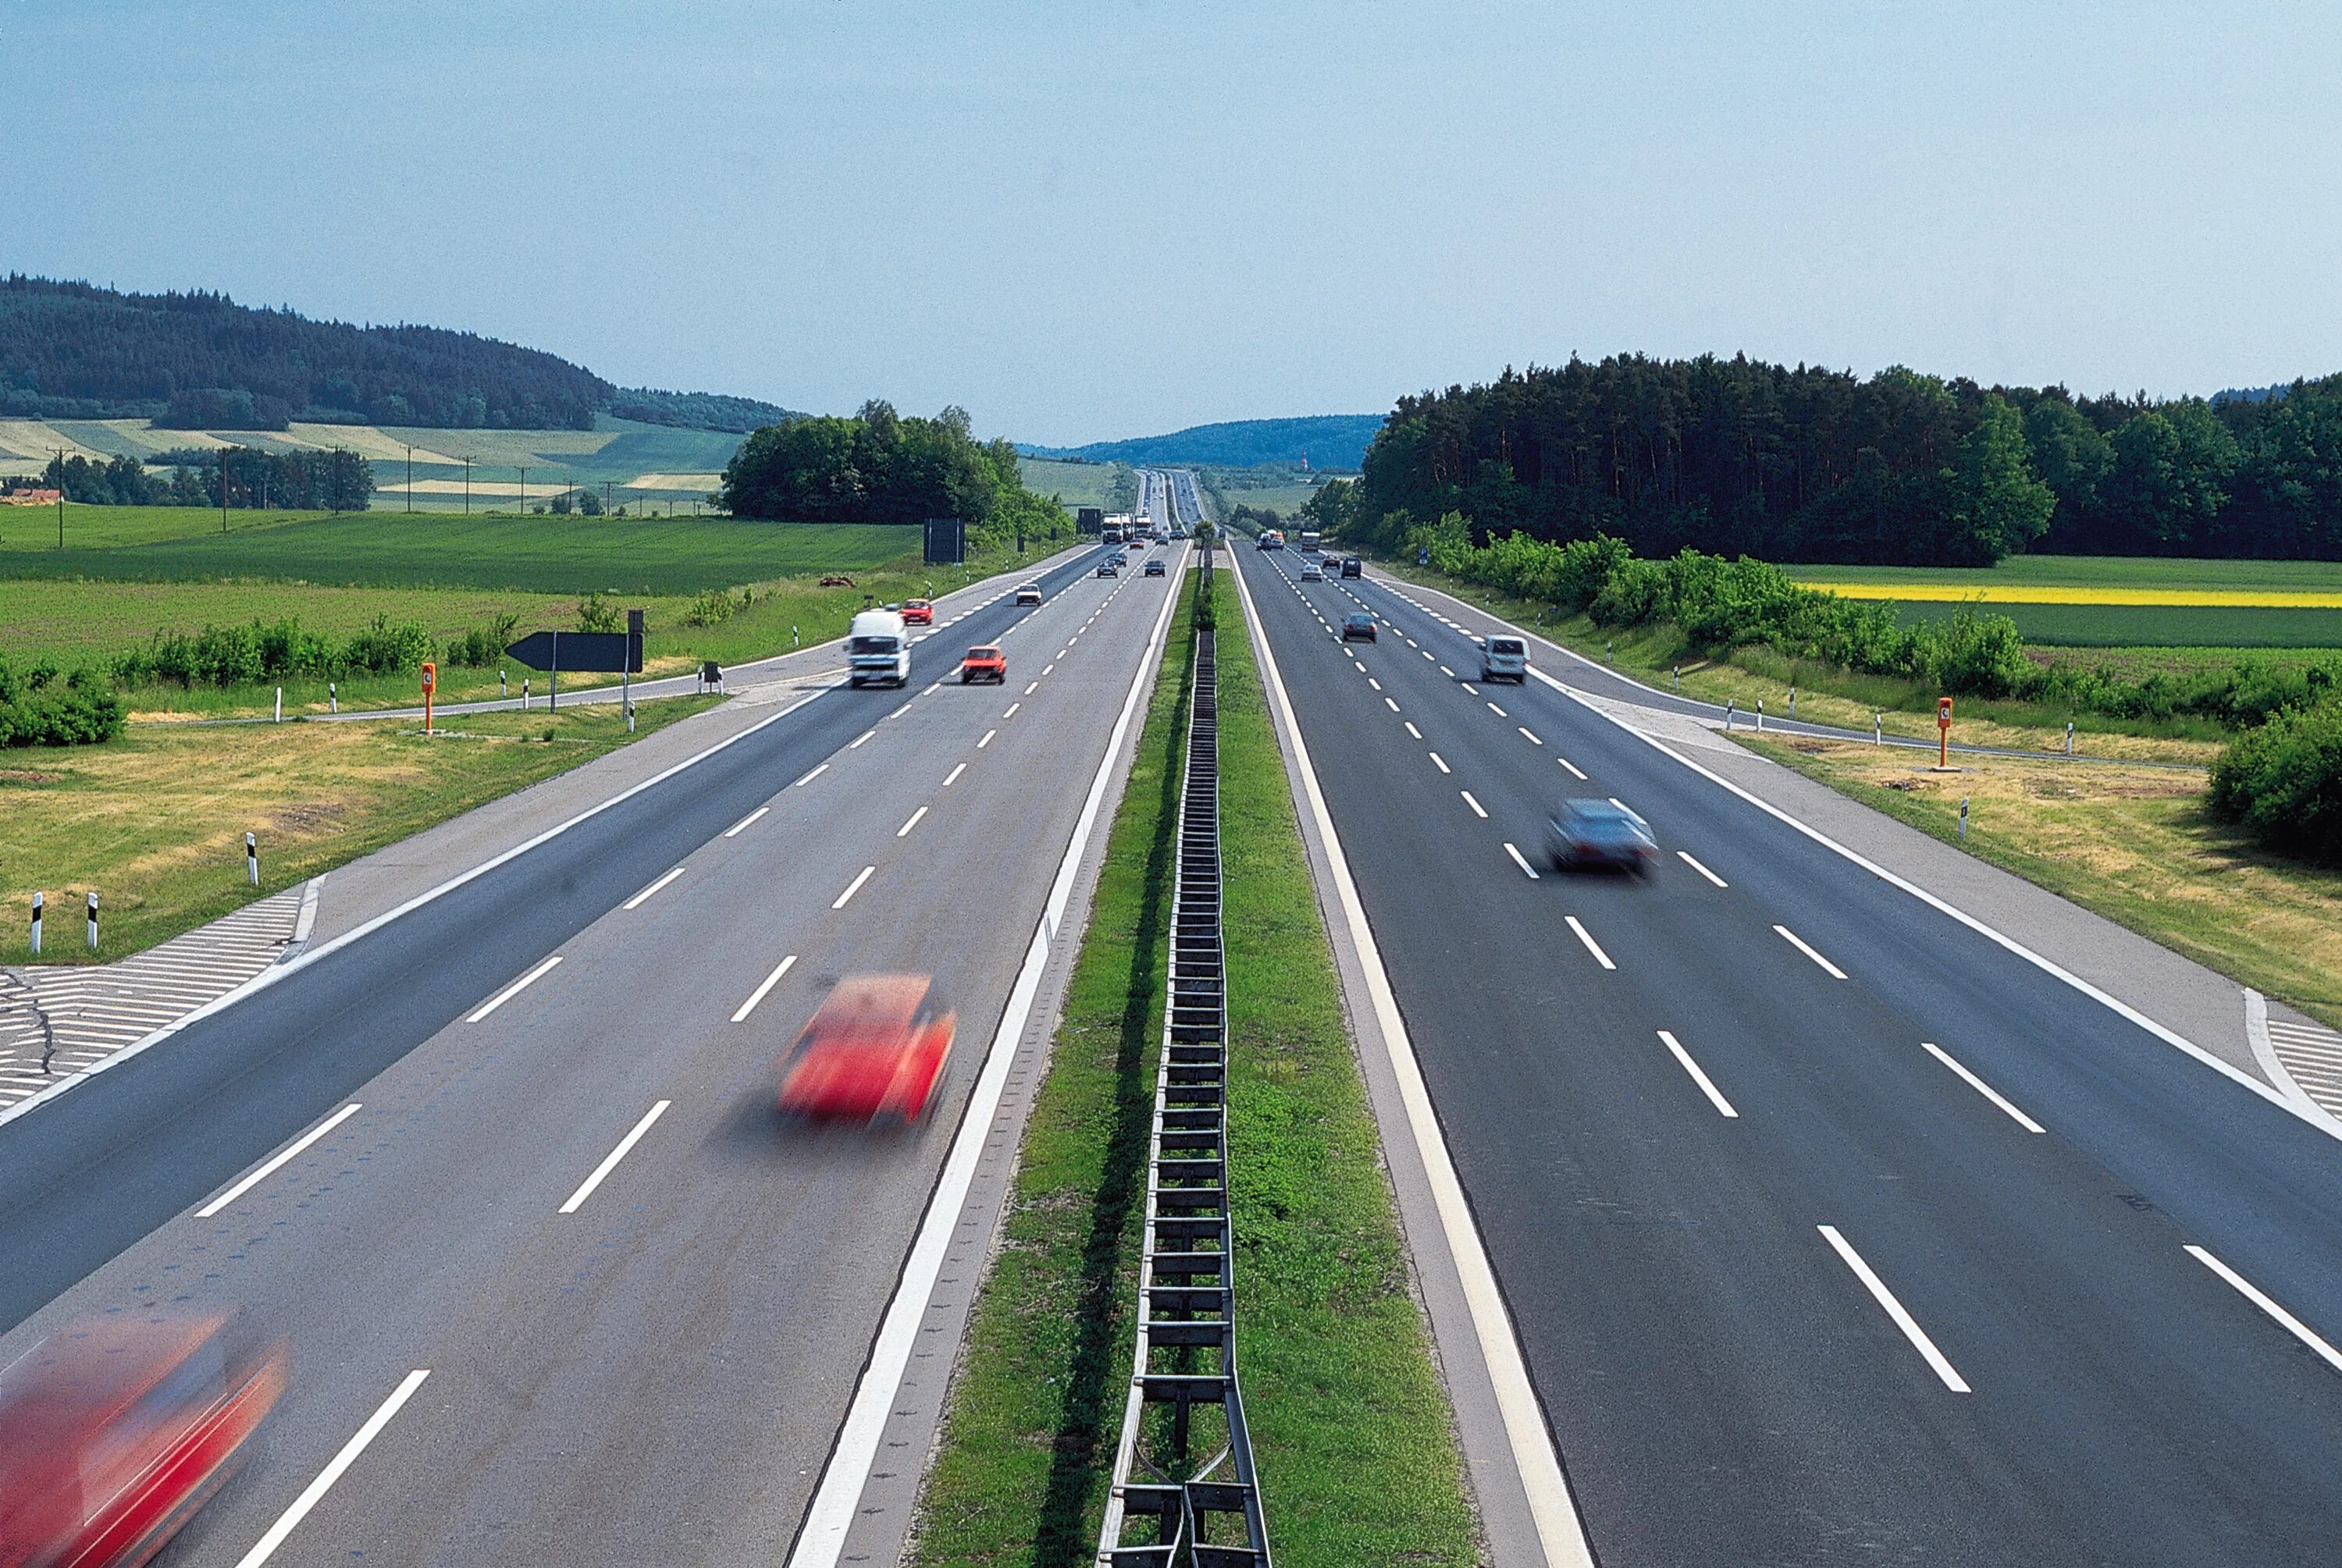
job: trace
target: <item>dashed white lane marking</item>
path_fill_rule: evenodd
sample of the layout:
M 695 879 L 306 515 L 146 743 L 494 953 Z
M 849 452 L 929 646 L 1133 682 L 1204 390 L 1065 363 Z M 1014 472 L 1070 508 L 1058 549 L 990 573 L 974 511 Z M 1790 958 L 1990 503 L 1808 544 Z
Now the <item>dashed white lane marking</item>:
M 834 911 L 842 909 L 875 873 L 875 864 L 864 868 L 833 903 L 831 906 Z
M 1922 1042 L 1923 1047 L 1966 1083 L 2029 1133 L 2038 1134 L 2044 1133 L 2044 1128 L 1972 1072 L 1933 1043 Z
M 1530 880 L 1539 880 L 1539 874 L 1529 864 L 1516 845 L 1510 842 L 1506 842 L 1502 845 L 1506 853 L 1519 868 Z
M 1423 736 L 1411 721 L 1403 721 L 1404 725 L 1412 738 L 1421 740 Z
M 360 1109 L 360 1104 L 353 1103 L 343 1107 L 333 1115 L 252 1172 L 210 1203 L 198 1210 L 195 1217 L 206 1219 L 215 1216 L 267 1177 L 297 1156 Z
M 724 833 L 723 836 L 728 838 L 736 836 L 768 813 L 770 806 L 761 806 Z
M 927 814 L 929 808 L 924 804 L 917 808 L 898 830 L 896 835 L 898 839 L 907 835 Z
M 413 1370 L 238 1563 L 235 1568 L 260 1568 L 393 1418 L 429 1375 L 428 1368 Z
M 1396 713 L 1400 711 L 1398 704 L 1386 694 L 1384 699 L 1390 711 Z
M 1661 1029 L 1656 1033 L 1686 1074 L 1690 1076 L 1723 1118 L 1737 1119 L 1737 1112 L 1670 1031 Z
M 1469 790 L 1464 790 L 1459 792 L 1466 804 L 1473 810 L 1476 816 L 1484 820 L 1487 818 L 1488 814 Z
M 1055 664 L 1053 663 L 1046 666 L 1042 674 L 1044 678 L 1054 672 Z
M 1818 1231 L 1947 1387 L 1954 1393 L 1966 1393 L 1973 1391 L 1870 1266 L 1833 1225 L 1817 1225 Z
M 465 1017 L 466 1024 L 481 1022 L 525 988 L 562 962 L 562 955 L 555 954 L 542 961 Z
M 1777 924 L 1772 928 L 1781 936 L 1836 979 L 1842 981 L 1847 978 L 1847 974 L 1784 925 Z
M 620 907 L 625 911 L 631 911 L 638 907 L 665 887 L 684 874 L 685 867 L 678 865 L 658 878 L 625 902 Z
M 876 735 L 876 730 L 872 729 L 865 732 L 854 741 L 849 744 L 847 749 L 856 749 Z
M 557 1211 L 563 1214 L 574 1214 L 672 1104 L 663 1098 L 656 1103 L 649 1110 L 618 1143 L 594 1171 Z
M 1453 772 L 1437 752 L 1433 751 L 1427 754 L 1430 758 L 1444 774 Z
M 1013 717 L 1016 713 L 1021 708 L 1021 701 L 1011 704 L 1009 707 L 1001 716 L 1004 721 Z
M 827 771 L 830 765 L 826 763 L 822 763 L 795 781 L 793 787 L 801 787 L 808 784 L 821 774 Z
M 890 720 L 898 718 L 909 710 L 910 704 L 906 702 L 896 709 L 892 711 L 887 716 Z
M 1031 695 L 1036 691 L 1040 683 L 1036 680 L 1027 684 L 1024 695 Z
M 966 770 L 968 765 L 965 761 L 956 765 L 942 782 L 941 787 L 949 787 Z
M 796 962 L 796 955 L 789 954 L 760 983 L 731 1017 L 733 1023 L 744 1022 Z
M 1533 744 L 1542 746 L 1543 743 L 1540 738 L 1524 726 L 1516 726 L 1519 734 Z
M 1729 884 L 1686 851 L 1677 850 L 1677 855 L 1685 864 L 1717 888 L 1725 888 Z
M 1602 968 L 1607 971 L 1615 971 L 1616 966 L 1576 915 L 1565 916 L 1566 924 Z
M 1373 677 L 1369 676 L 1368 681 L 1369 686 L 1379 693 L 1382 689 L 1379 681 Z
M 1622 812 L 1626 812 L 1630 810 L 1616 797 L 1607 797 L 1608 803 Z
M 997 729 L 988 729 L 976 744 L 976 749 L 984 749 L 995 736 L 997 733 Z
M 2200 1245 L 2190 1243 L 2185 1250 L 2237 1291 L 2334 1369 L 2342 1372 L 2342 1353 L 2298 1319 Z
M 1429 650 L 1419 650 L 1427 661 L 1432 661 L 1436 663 L 1436 657 Z
M 1446 665 L 1442 664 L 1438 666 L 1442 674 L 1453 678 L 1455 673 Z
M 1459 682 L 1463 689 L 1468 694 L 1476 695 L 1479 694 L 1477 688 L 1469 682 Z
M 923 691 L 922 695 L 932 695 L 940 689 L 942 683 L 938 681 L 932 684 Z
M 1582 783 L 1589 776 L 1565 757 L 1556 757 L 1556 762 Z
M 1353 661 L 1355 668 L 1361 674 L 1366 673 L 1366 667 L 1360 662 L 1354 659 Z
M 1506 712 L 1492 701 L 1488 701 L 1486 704 L 1491 712 L 1500 717 L 1506 717 L 1509 716 Z

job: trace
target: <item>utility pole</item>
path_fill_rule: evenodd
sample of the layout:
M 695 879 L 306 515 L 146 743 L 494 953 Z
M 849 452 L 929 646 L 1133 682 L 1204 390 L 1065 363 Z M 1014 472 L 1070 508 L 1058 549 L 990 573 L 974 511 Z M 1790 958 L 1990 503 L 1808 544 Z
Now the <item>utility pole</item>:
M 467 454 L 463 459 L 465 470 L 465 513 L 468 516 L 471 511 L 471 474 L 474 458 Z
M 406 456 L 406 495 L 407 503 L 406 511 L 410 515 L 415 512 L 413 486 L 413 444 L 405 444 Z
M 613 484 L 611 481 L 606 480 L 604 484 L 605 494 L 605 516 L 613 514 Z
M 526 465 L 518 467 L 519 484 L 518 514 L 525 516 L 526 513 L 525 485 Z
M 62 447 L 54 449 L 56 462 L 58 498 L 58 547 L 61 551 L 65 546 L 65 453 Z
M 229 480 L 227 458 L 229 448 L 223 445 L 219 453 L 219 479 L 221 496 L 222 530 L 225 534 L 228 530 L 228 484 Z

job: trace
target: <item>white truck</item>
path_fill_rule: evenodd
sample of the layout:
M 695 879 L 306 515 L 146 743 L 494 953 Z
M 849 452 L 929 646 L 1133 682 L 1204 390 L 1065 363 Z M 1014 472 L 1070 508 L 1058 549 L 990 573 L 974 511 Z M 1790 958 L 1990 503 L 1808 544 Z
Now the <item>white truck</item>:
M 898 687 L 906 686 L 910 673 L 909 640 L 902 615 L 892 609 L 869 609 L 856 614 L 850 624 L 847 644 L 849 684 L 856 688 L 873 683 Z

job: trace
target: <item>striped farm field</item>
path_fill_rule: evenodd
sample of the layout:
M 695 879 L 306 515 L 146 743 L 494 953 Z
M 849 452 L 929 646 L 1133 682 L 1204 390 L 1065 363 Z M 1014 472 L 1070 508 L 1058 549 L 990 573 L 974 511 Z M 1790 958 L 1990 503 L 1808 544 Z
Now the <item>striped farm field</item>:
M 2161 588 L 2001 584 L 1987 585 L 1931 582 L 1866 583 L 1809 579 L 1805 585 L 1857 599 L 2002 604 L 2055 604 L 2297 608 L 2342 608 L 2342 591 L 2291 591 L 2268 589 Z
M 1911 619 L 1941 619 L 1975 606 L 2011 618 L 2027 643 L 2048 647 L 2342 648 L 2342 563 L 2049 555 L 2014 557 L 1993 569 L 1806 565 L 1787 568 L 1803 584 L 1853 598 L 1893 602 Z

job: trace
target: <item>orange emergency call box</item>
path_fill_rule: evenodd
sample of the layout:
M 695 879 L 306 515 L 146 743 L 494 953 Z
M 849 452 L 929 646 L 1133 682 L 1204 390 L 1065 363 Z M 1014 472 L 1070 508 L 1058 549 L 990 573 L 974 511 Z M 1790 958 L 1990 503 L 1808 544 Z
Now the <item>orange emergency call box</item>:
M 433 730 L 432 718 L 433 700 L 435 690 L 436 672 L 435 662 L 425 661 L 421 667 L 421 687 L 425 707 L 425 734 L 429 735 Z
M 1948 733 L 1952 724 L 1953 706 L 1953 697 L 1947 696 L 1939 696 L 1938 704 L 1939 744 L 1939 768 L 1948 768 Z

